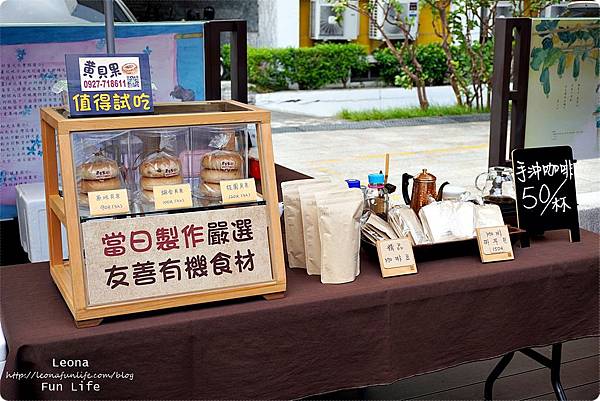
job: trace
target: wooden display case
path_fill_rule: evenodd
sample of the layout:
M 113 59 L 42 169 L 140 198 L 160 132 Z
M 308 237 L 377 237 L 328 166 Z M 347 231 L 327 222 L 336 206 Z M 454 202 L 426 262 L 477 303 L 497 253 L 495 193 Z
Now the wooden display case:
M 70 119 L 62 108 L 42 108 L 41 121 L 43 147 L 51 276 L 68 306 L 78 327 L 96 326 L 105 317 L 221 300 L 235 298 L 261 295 L 268 299 L 283 297 L 286 286 L 286 280 L 270 123 L 270 112 L 235 101 L 210 101 L 200 102 L 156 104 L 154 113 L 150 115 Z M 217 288 L 171 293 L 157 293 L 150 296 L 139 296 L 134 299 L 121 299 L 114 302 L 91 302 L 90 270 L 86 263 L 83 226 L 87 224 L 108 224 L 112 221 L 124 222 L 131 227 L 136 227 L 136 222 L 147 222 L 160 217 L 184 223 L 192 216 L 200 216 L 212 213 L 239 213 L 245 205 L 219 205 L 207 208 L 197 207 L 154 214 L 150 213 L 133 213 L 89 219 L 80 212 L 72 135 L 77 134 L 122 131 L 137 129 L 157 129 L 211 125 L 216 124 L 250 124 L 256 127 L 257 143 L 261 175 L 262 200 L 253 206 L 264 219 L 265 244 L 268 240 L 268 252 L 266 256 L 270 259 L 270 275 L 268 280 L 248 284 L 244 283 Z M 69 260 L 63 260 L 62 253 L 61 224 L 67 229 Z M 88 256 L 93 255 L 88 248 Z M 242 272 L 241 262 L 238 270 Z

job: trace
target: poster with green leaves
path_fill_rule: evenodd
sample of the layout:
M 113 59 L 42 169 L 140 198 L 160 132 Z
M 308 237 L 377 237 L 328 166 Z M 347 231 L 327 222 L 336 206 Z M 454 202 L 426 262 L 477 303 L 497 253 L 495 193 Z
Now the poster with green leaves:
M 573 148 L 575 159 L 599 158 L 600 114 L 600 18 L 565 18 L 563 19 L 532 19 L 531 51 L 529 61 L 529 75 L 525 140 L 525 147 L 569 145 Z

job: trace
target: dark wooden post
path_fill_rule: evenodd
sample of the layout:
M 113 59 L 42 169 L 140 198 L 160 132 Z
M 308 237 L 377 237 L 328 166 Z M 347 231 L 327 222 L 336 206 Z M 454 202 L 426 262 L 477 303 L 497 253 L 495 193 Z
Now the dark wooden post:
M 531 18 L 496 18 L 495 25 L 494 72 L 493 71 L 490 136 L 488 166 L 511 166 L 509 156 L 512 149 L 524 147 L 527 101 L 531 31 Z M 509 112 L 510 114 L 510 141 L 508 142 L 508 126 Z M 515 44 L 513 58 L 513 41 Z M 511 89 L 511 76 L 513 84 Z M 507 142 L 510 146 L 507 150 Z
M 205 96 L 206 100 L 221 100 L 221 95 L 220 58 L 221 36 L 222 32 L 231 32 L 231 49 L 230 53 L 231 63 L 231 83 L 232 87 L 231 91 L 232 99 L 245 103 L 248 103 L 247 80 L 247 25 L 245 20 L 215 20 L 204 23 L 205 74 Z

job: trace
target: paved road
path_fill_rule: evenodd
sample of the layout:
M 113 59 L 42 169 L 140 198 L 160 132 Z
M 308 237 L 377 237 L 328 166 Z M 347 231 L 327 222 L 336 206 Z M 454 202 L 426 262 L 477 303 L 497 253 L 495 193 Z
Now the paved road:
M 400 187 L 402 173 L 417 174 L 423 167 L 436 176 L 439 182 L 448 181 L 475 191 L 473 183 L 476 175 L 486 170 L 488 154 L 489 122 L 472 122 L 468 123 L 458 123 L 351 130 L 276 133 L 273 138 L 276 162 L 312 176 L 326 174 L 340 179 L 357 178 L 365 182 L 368 173 L 377 172 L 384 168 L 385 153 L 391 153 L 390 181 Z M 577 189 L 580 194 L 600 191 L 600 178 L 597 173 L 600 169 L 600 158 L 590 160 L 580 160 L 576 165 Z M 597 195 L 590 194 L 596 202 L 600 203 Z

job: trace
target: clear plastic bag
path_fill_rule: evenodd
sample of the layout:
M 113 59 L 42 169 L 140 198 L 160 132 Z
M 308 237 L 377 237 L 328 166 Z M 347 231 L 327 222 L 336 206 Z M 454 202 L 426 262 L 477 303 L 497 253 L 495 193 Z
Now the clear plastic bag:
M 241 153 L 235 151 L 235 135 L 234 131 L 225 131 L 225 130 L 216 134 L 210 141 L 209 147 L 217 149 L 203 155 L 201 159 L 201 166 L 199 188 L 199 195 L 210 198 L 221 198 L 220 181 L 240 179 L 244 178 L 245 162 Z
M 101 191 L 120 189 L 123 185 L 119 171 L 119 167 L 117 162 L 105 156 L 102 151 L 98 151 L 87 159 L 77 167 L 76 173 L 80 204 L 87 207 L 89 204 L 88 193 Z
M 147 203 L 154 203 L 153 188 L 157 186 L 170 185 L 174 185 L 183 183 L 182 168 L 181 162 L 178 157 L 173 154 L 164 148 L 160 150 L 152 152 L 145 156 L 138 168 L 140 177 L 140 191 L 141 199 Z
M 144 157 L 139 167 L 141 177 L 167 178 L 177 176 L 181 176 L 182 167 L 179 158 L 164 148 L 160 150 L 150 153 Z

